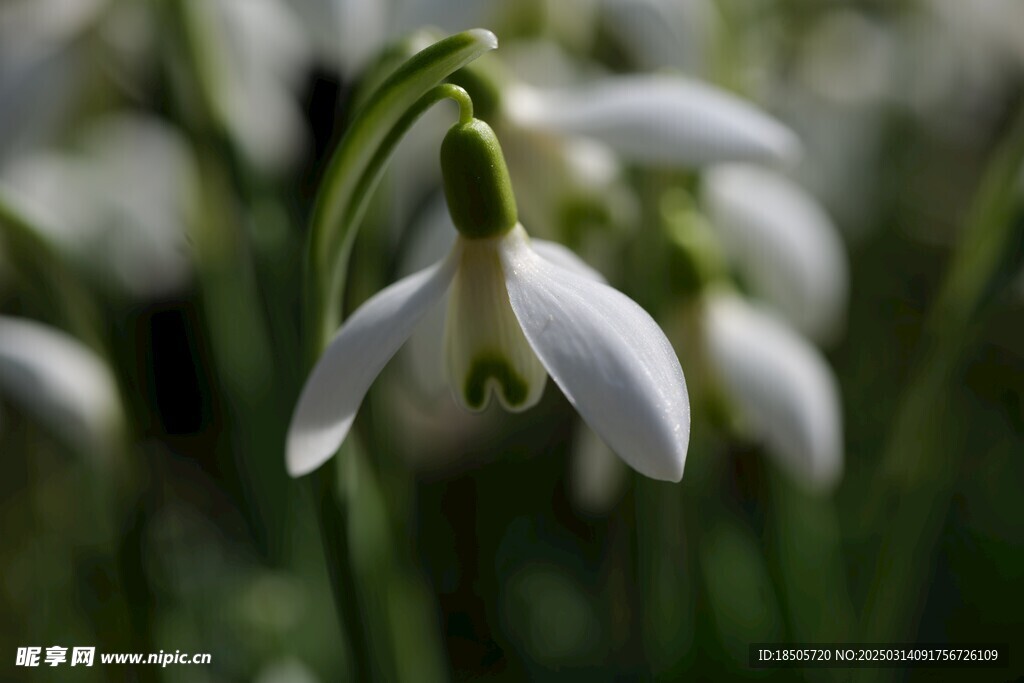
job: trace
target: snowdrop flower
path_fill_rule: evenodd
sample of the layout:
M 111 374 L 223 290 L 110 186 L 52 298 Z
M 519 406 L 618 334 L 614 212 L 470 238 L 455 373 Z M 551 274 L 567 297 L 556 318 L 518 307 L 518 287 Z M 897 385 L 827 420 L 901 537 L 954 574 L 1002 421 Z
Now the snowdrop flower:
M 115 382 L 109 370 L 95 354 L 75 339 L 59 331 L 32 321 L 0 315 L 0 393 L 14 401 L 63 438 L 74 448 L 103 451 L 120 430 L 122 415 Z
M 751 434 L 763 440 L 769 452 L 777 457 L 782 468 L 812 490 L 829 490 L 841 477 L 843 457 L 841 415 L 837 385 L 830 368 L 817 350 L 769 314 L 753 307 L 737 296 L 714 291 L 705 298 L 703 327 L 707 352 L 714 371 Z
M 186 238 L 186 217 L 195 171 L 189 150 L 179 134 L 156 120 L 136 115 L 111 115 L 91 125 L 81 137 L 77 152 L 36 152 L 17 159 L 0 171 L 0 187 L 49 241 L 95 272 L 138 296 L 159 296 L 182 286 L 190 275 L 190 261 Z
M 705 174 L 702 189 L 702 203 L 716 230 L 725 251 L 753 291 L 768 302 L 803 333 L 816 341 L 830 341 L 842 330 L 849 285 L 848 265 L 844 246 L 836 227 L 813 197 L 785 176 L 772 170 L 749 165 L 732 164 L 715 167 Z
M 549 374 L 588 424 L 625 461 L 644 475 L 677 482 L 682 476 L 689 433 L 689 401 L 682 371 L 671 345 L 653 319 L 631 299 L 595 279 L 567 249 L 529 239 L 518 218 L 507 170 L 495 134 L 484 122 L 474 119 L 453 126 L 441 147 L 441 164 L 449 210 L 460 235 L 448 255 L 436 265 L 404 278 L 371 298 L 342 326 L 309 377 L 298 402 L 287 437 L 287 468 L 294 477 L 312 471 L 333 455 L 348 434 L 366 391 L 384 366 L 410 336 L 418 321 L 448 292 L 448 310 L 445 328 L 446 372 L 456 400 L 472 412 L 484 409 L 493 397 L 509 411 L 524 411 L 538 402 Z

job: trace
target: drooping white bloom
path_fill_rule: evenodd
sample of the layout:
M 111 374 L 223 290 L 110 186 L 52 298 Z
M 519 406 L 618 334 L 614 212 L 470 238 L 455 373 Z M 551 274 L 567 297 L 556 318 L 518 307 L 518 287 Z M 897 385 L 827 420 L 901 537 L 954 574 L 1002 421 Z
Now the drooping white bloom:
M 107 366 L 89 349 L 73 338 L 57 330 L 29 320 L 0 315 L 0 394 L 15 402 L 63 438 L 73 447 L 102 452 L 120 427 L 122 415 L 115 382 Z
M 707 295 L 703 323 L 707 351 L 714 370 L 753 436 L 763 440 L 769 452 L 777 457 L 782 469 L 813 489 L 827 489 L 835 485 L 841 475 L 843 461 L 842 422 L 838 389 L 832 371 L 816 349 L 769 314 L 753 307 L 737 296 L 720 292 Z
M 297 161 L 307 141 L 307 132 L 295 93 L 311 55 L 301 22 L 289 5 L 278 0 L 186 0 L 188 9 L 196 19 L 197 39 L 203 41 L 204 59 L 202 76 L 211 81 L 203 84 L 221 123 L 249 161 L 263 171 L 280 171 Z
M 440 262 L 403 279 L 371 298 L 343 325 L 318 362 L 302 391 L 287 437 L 286 462 L 289 472 L 297 476 L 315 469 L 334 454 L 347 435 L 363 397 L 384 366 L 411 335 L 416 324 L 450 290 L 445 328 L 445 368 L 455 399 L 471 412 L 485 409 L 493 396 L 509 411 L 524 411 L 539 400 L 549 374 L 588 424 L 631 466 L 650 477 L 678 481 L 682 475 L 689 434 L 689 401 L 682 371 L 670 343 L 650 316 L 628 297 L 593 279 L 592 271 L 566 249 L 548 246 L 534 247 L 519 222 L 509 174 L 496 134 L 485 122 L 465 115 L 445 135 L 440 154 L 446 201 L 459 236 L 448 255 Z
M 607 145 L 627 161 L 683 167 L 726 161 L 790 161 L 799 154 L 800 146 L 796 137 L 784 126 L 734 95 L 697 81 L 681 77 L 633 75 L 603 78 L 584 85 L 559 89 L 537 89 L 520 84 L 510 89 L 504 100 L 504 113 L 514 125 L 555 134 L 593 138 Z
M 191 268 L 185 228 L 195 171 L 189 150 L 177 132 L 154 119 L 128 114 L 108 116 L 89 127 L 81 137 L 77 152 L 38 152 L 23 156 L 0 171 L 0 190 L 29 217 L 45 238 L 99 275 L 140 296 L 160 295 L 181 286 L 189 276 Z
M 845 249 L 836 227 L 813 197 L 785 176 L 769 169 L 749 165 L 731 164 L 713 168 L 703 177 L 702 202 L 728 255 L 754 292 L 767 301 L 804 334 L 819 342 L 832 340 L 842 329 L 849 287 L 848 266 Z
M 635 303 L 617 291 L 541 256 L 518 224 L 505 235 L 483 238 L 460 238 L 444 261 L 395 283 L 367 301 L 340 330 L 312 372 L 299 400 L 287 438 L 287 467 L 294 477 L 310 472 L 332 456 L 347 435 L 365 393 L 382 368 L 406 340 L 425 313 L 450 289 L 446 330 L 447 371 L 457 400 L 470 410 L 483 410 L 493 394 L 504 407 L 517 411 L 528 409 L 539 399 L 548 373 L 590 426 L 625 461 L 646 476 L 678 482 L 682 475 L 689 432 L 689 403 L 682 372 L 673 349 L 653 319 Z M 558 250 L 561 258 L 573 258 L 565 251 Z

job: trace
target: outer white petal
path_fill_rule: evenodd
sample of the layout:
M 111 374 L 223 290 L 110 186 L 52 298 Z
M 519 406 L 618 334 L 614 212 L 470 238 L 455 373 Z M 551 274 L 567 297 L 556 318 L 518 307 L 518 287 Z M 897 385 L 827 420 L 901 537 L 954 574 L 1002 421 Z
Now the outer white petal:
M 814 488 L 826 489 L 834 485 L 841 475 L 843 458 L 841 415 L 838 391 L 832 371 L 817 350 L 773 317 L 752 307 L 733 294 L 712 294 L 706 302 L 705 334 L 709 356 L 731 399 L 754 434 L 763 439 L 770 452 L 777 457 L 782 467 L 799 480 Z
M 819 342 L 833 339 L 843 326 L 848 292 L 848 266 L 845 249 L 836 227 L 813 197 L 785 176 L 771 170 L 745 165 L 727 165 L 712 169 L 706 176 L 703 191 L 703 202 L 728 254 L 757 294 L 767 300 L 802 332 Z
M 506 114 L 521 126 L 563 134 L 596 138 L 631 161 L 679 166 L 692 166 L 714 162 L 748 160 L 790 160 L 799 154 L 799 143 L 794 134 L 778 122 L 738 97 L 700 82 L 680 77 L 656 76 L 620 76 L 601 80 L 575 89 L 555 90 L 534 90 L 521 86 L 511 91 L 506 99 Z
M 682 478 L 689 435 L 690 418 L 689 401 L 681 367 L 672 346 L 656 323 L 640 306 L 618 291 L 548 262 L 530 248 L 525 232 L 519 226 L 506 237 L 501 255 L 511 305 L 527 338 L 547 370 L 590 427 L 626 462 L 643 474 L 658 479 L 677 481 Z
M 371 384 L 386 364 L 408 338 L 417 322 L 445 293 L 454 275 L 460 252 L 456 247 L 444 261 L 399 281 L 380 292 L 363 304 L 341 328 L 314 368 L 302 391 L 289 428 L 286 441 L 286 463 L 289 475 L 300 476 L 312 471 L 329 459 L 345 439 L 361 403 Z
M 10 397 L 75 446 L 98 450 L 108 447 L 120 424 L 122 413 L 114 379 L 106 365 L 89 349 L 73 338 L 57 330 L 29 320 L 0 316 L 0 393 Z

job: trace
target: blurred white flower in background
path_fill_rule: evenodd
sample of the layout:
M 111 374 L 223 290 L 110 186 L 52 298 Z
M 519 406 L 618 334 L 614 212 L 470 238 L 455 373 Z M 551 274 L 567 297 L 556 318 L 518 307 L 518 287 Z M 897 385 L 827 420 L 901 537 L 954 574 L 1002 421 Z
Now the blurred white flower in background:
M 726 253 L 754 294 L 764 299 L 803 334 L 818 343 L 835 341 L 843 332 L 849 287 L 849 270 L 845 247 L 837 230 L 825 211 L 810 194 L 785 176 L 773 170 L 748 165 L 731 164 L 714 167 L 705 174 L 702 186 L 702 204 Z
M 851 9 L 839 9 L 827 13 L 813 25 L 800 46 L 802 56 L 796 76 L 809 87 L 832 102 L 849 105 L 876 105 L 896 95 L 900 74 L 898 38 L 886 24 Z
M 728 399 L 738 411 L 744 427 L 752 437 L 763 441 L 769 453 L 775 456 L 782 468 L 796 480 L 814 490 L 830 490 L 839 480 L 843 467 L 842 420 L 838 387 L 832 371 L 818 350 L 767 312 L 759 310 L 734 294 L 712 292 L 704 298 L 702 326 L 708 358 L 713 363 L 713 372 L 725 387 Z
M 81 35 L 97 22 L 108 0 L 7 0 L 0 4 L 0 132 L 0 161 L 47 138 L 49 134 L 69 117 L 69 110 L 90 83 L 86 77 L 91 65 L 75 44 Z
M 97 276 L 143 298 L 167 294 L 187 283 L 191 270 L 191 258 L 186 236 L 187 214 L 194 193 L 195 169 L 187 144 L 175 130 L 154 118 L 133 114 L 114 114 L 93 123 L 78 136 L 78 144 L 68 150 L 35 152 L 18 157 L 0 169 L 0 190 L 29 217 L 33 226 L 44 232 L 40 235 Z
M 195 24 L 193 39 L 201 40 L 201 74 L 212 81 L 202 84 L 221 124 L 251 164 L 262 171 L 274 173 L 286 170 L 299 161 L 309 142 L 309 135 L 298 100 L 297 93 L 313 56 L 303 25 L 291 6 L 278 0 L 183 0 Z
M 991 66 L 1001 66 L 1018 70 L 1024 67 L 1024 5 L 1016 0 L 976 0 L 970 4 L 952 0 L 930 0 L 927 4 L 937 16 L 948 25 L 956 39 L 958 52 L 965 58 L 971 58 L 970 52 L 976 52 L 975 56 L 989 54 L 993 60 L 999 60 Z
M 788 129 L 740 98 L 709 85 L 682 77 L 637 75 L 633 76 L 610 76 L 576 87 L 560 89 L 540 89 L 519 85 L 510 89 L 504 100 L 504 115 L 516 126 L 559 135 L 592 138 L 606 145 L 627 162 L 685 168 L 717 161 L 743 160 L 792 161 L 801 153 L 798 140 Z
M 721 16 L 713 0 L 600 0 L 606 28 L 624 44 L 639 70 L 654 70 L 670 67 L 692 76 L 707 76 L 711 71 L 715 43 L 720 30 Z
M 0 395 L 16 404 L 64 440 L 73 449 L 107 455 L 120 435 L 123 414 L 114 378 L 109 369 L 96 354 L 77 340 L 58 330 L 33 321 L 0 315 Z

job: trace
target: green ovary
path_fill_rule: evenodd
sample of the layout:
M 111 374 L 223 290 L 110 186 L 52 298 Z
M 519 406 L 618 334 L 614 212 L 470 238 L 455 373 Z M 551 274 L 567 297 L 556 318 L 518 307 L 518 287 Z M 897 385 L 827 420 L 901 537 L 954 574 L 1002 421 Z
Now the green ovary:
M 504 358 L 497 354 L 485 353 L 474 357 L 464 385 L 464 397 L 467 404 L 474 409 L 481 409 L 486 405 L 488 394 L 488 380 L 493 379 L 497 384 L 506 404 L 510 406 L 521 406 L 528 398 L 528 387 L 524 378 L 520 376 Z

